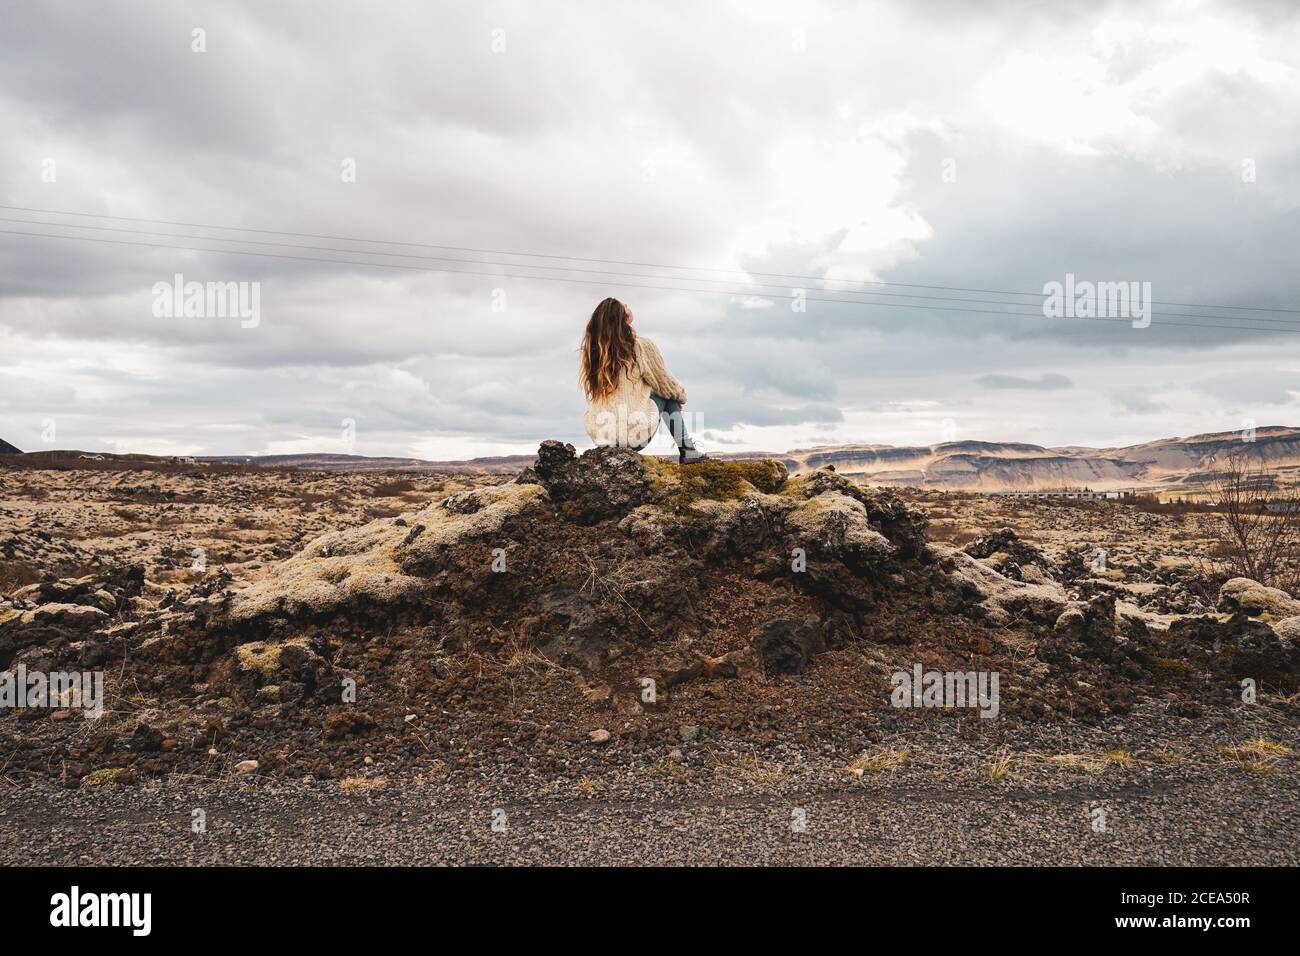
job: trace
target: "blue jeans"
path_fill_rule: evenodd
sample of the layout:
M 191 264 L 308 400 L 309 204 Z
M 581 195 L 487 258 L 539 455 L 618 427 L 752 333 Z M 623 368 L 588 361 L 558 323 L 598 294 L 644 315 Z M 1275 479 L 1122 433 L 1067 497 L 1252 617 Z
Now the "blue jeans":
M 652 391 L 649 396 L 659 410 L 661 420 L 668 429 L 678 447 L 680 452 L 695 452 L 695 447 L 692 440 L 687 432 L 681 404 L 677 400 L 664 398 Z M 640 450 L 647 446 L 643 445 L 635 449 Z

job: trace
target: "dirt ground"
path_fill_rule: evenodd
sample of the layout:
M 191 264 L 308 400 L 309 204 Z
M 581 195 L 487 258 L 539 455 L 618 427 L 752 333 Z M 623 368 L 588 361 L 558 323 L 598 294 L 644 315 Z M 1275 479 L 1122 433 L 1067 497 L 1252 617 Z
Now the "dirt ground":
M 49 661 L 105 661 L 106 713 L 93 721 L 72 710 L 0 713 L 0 860 L 19 864 L 34 831 L 55 836 L 81 862 L 905 862 L 1298 863 L 1297 693 L 1286 673 L 1261 679 L 1256 700 L 1243 701 L 1237 676 L 1172 653 L 1094 663 L 1076 647 L 1049 654 L 1051 622 L 947 607 L 964 599 L 932 586 L 935 563 L 898 562 L 866 591 L 839 594 L 841 570 L 796 589 L 765 565 L 765 551 L 699 545 L 634 557 L 610 535 L 611 524 L 576 517 L 527 526 L 509 555 L 534 571 L 532 584 L 489 606 L 482 576 L 437 617 L 352 615 L 345 621 L 298 618 L 269 635 L 224 631 L 198 659 L 140 658 L 139 629 L 273 577 L 281 563 L 318 535 L 414 513 L 471 488 L 502 486 L 510 477 L 191 469 L 0 470 L 0 596 L 22 611 L 22 588 L 87 578 L 100 597 L 64 590 L 104 609 L 103 630 L 134 650 L 118 657 L 112 641 L 51 631 Z M 1041 573 L 1077 603 L 1101 600 L 1158 621 L 1216 614 L 1213 515 L 1143 513 L 1129 505 L 900 491 L 905 506 L 928 516 L 930 543 L 962 548 L 1030 590 Z M 1002 704 L 997 720 L 966 710 L 892 707 L 890 675 L 914 667 L 999 672 Z M 550 652 L 549 633 L 580 618 L 564 600 L 586 587 L 630 608 L 598 668 Z M 824 621 L 815 654 L 787 669 L 753 657 L 751 638 L 779 611 L 780 621 Z M 252 637 L 310 648 L 316 669 L 299 681 L 248 676 L 239 666 Z M 345 675 L 356 682 L 355 700 L 329 698 L 319 688 Z M 209 829 L 193 833 L 191 810 L 204 808 Z M 636 590 L 650 576 L 655 597 Z M 20 652 L 41 661 L 37 644 Z

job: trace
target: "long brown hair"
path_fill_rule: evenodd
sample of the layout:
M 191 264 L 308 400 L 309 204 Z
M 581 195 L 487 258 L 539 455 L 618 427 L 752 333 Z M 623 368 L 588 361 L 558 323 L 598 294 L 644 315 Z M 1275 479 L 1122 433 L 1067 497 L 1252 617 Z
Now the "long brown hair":
M 617 299 L 610 297 L 599 303 L 593 312 L 587 325 L 580 352 L 580 378 L 585 395 L 590 400 L 602 399 L 616 389 L 621 372 L 634 362 L 636 335 L 629 320 L 627 308 Z

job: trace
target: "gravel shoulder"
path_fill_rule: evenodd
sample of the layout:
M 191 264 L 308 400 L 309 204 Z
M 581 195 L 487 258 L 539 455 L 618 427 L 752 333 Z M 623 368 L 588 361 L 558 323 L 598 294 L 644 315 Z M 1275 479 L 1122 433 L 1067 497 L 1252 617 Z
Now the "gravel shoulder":
M 0 865 L 476 865 L 1295 865 L 1300 862 L 1300 772 L 1292 755 L 1261 773 L 1218 760 L 1212 735 L 1177 759 L 1153 760 L 1140 751 L 1131 761 L 1065 769 L 1055 757 L 1035 756 L 1027 740 L 1003 779 L 989 779 L 987 768 L 996 755 L 947 738 L 912 740 L 915 757 L 896 768 L 858 776 L 811 754 L 786 754 L 779 764 L 762 757 L 687 755 L 682 765 L 605 763 L 578 781 L 538 777 L 389 777 L 376 790 L 348 793 L 333 781 L 292 781 L 271 778 L 175 779 L 128 787 L 62 788 L 45 779 L 5 783 L 0 810 Z M 195 811 L 201 811 L 205 832 L 194 833 Z

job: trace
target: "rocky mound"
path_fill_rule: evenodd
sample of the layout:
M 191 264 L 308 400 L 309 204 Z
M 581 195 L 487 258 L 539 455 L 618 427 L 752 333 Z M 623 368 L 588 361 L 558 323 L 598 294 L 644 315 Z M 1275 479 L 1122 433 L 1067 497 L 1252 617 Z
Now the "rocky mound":
M 464 490 L 418 511 L 317 537 L 250 586 L 236 589 L 217 576 L 160 605 L 142 599 L 139 571 L 28 585 L 0 602 L 0 668 L 104 668 L 111 706 L 92 732 L 32 710 L 1 717 L 17 768 L 69 767 L 73 781 L 110 761 L 145 774 L 196 766 L 229 752 L 256 755 L 261 769 L 334 775 L 359 736 L 399 761 L 461 763 L 543 758 L 561 766 L 563 746 L 585 740 L 584 720 L 618 721 L 635 742 L 683 739 L 702 722 L 767 740 L 779 734 L 835 733 L 845 714 L 874 714 L 884 727 L 902 719 L 889 705 L 890 672 L 913 667 L 1001 672 L 1002 713 L 1017 719 L 1085 719 L 1129 709 L 1136 697 L 1162 698 L 1193 714 L 1205 693 L 1231 703 L 1243 677 L 1293 690 L 1300 665 L 1300 603 L 1242 579 L 1225 584 L 1217 614 L 1161 615 L 1089 590 L 1066 591 L 1039 552 L 1005 531 L 958 552 L 926 542 L 927 517 L 887 490 L 864 488 L 828 470 L 791 477 L 780 461 L 713 462 L 685 467 L 613 448 L 576 455 L 571 446 L 545 442 L 534 465 L 512 481 Z

